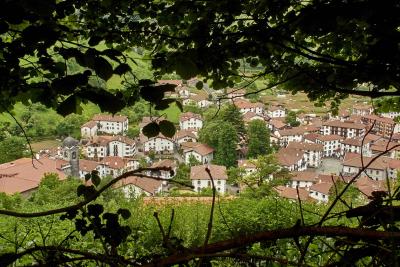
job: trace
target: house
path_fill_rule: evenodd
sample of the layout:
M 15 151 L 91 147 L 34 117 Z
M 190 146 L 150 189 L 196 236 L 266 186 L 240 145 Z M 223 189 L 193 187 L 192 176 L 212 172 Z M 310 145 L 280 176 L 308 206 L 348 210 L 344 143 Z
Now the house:
M 174 148 L 175 144 L 173 140 L 173 139 L 164 136 L 164 135 L 160 134 L 157 136 L 149 138 L 147 137 L 142 134 L 139 135 L 139 136 L 142 147 L 144 153 L 149 153 L 150 151 L 154 151 L 155 153 L 170 154 L 174 152 Z
M 303 139 L 303 135 L 304 133 L 302 129 L 295 127 L 293 128 L 291 128 L 279 130 L 273 133 L 278 137 L 279 141 L 279 145 L 283 147 L 287 146 L 290 142 L 301 142 Z
M 210 163 L 213 159 L 213 155 L 214 149 L 211 147 L 205 144 L 199 143 L 182 143 L 183 154 L 185 161 L 185 163 L 189 164 L 190 162 L 190 158 L 193 157 L 198 161 L 203 164 L 205 164 Z
M 286 117 L 286 113 L 285 108 L 281 105 L 271 105 L 267 110 L 267 115 L 271 118 L 279 118 Z
M 312 185 L 309 189 L 309 196 L 319 201 L 320 202 L 328 202 L 331 188 L 332 188 L 333 184 L 334 183 L 330 183 L 322 182 L 323 183 L 319 183 Z
M 247 124 L 252 121 L 255 120 L 260 120 L 264 122 L 265 122 L 265 120 L 264 116 L 263 116 L 259 114 L 257 114 L 253 112 L 248 112 L 243 115 L 243 120 L 245 124 Z
M 285 129 L 287 126 L 287 124 L 280 118 L 271 118 L 268 122 L 268 127 L 272 133 L 276 132 L 276 131 Z
M 343 163 L 342 162 L 343 167 L 342 171 L 344 174 L 351 175 L 357 174 L 361 169 L 365 169 L 361 174 L 361 176 L 366 176 L 376 181 L 381 180 L 385 180 L 388 178 L 393 179 L 397 177 L 397 172 L 400 167 L 400 160 L 393 159 L 382 156 L 377 158 L 373 157 L 361 157 L 361 154 L 347 153 L 344 158 Z
M 179 145 L 185 142 L 197 142 L 197 137 L 192 131 L 188 130 L 180 130 L 176 132 L 173 138 L 173 139 L 177 145 Z
M 323 146 L 323 157 L 338 157 L 340 156 L 340 152 L 341 142 L 344 138 L 344 137 L 338 135 L 332 134 L 330 135 L 317 135 L 315 138 L 315 143 L 324 145 Z
M 306 170 L 307 166 L 307 164 L 304 158 L 304 152 L 300 150 L 289 148 L 282 148 L 276 153 L 276 157 L 278 162 L 282 167 L 286 168 L 290 171 L 302 171 Z
M 98 131 L 97 122 L 96 122 L 92 120 L 88 122 L 87 122 L 81 126 L 81 137 L 84 138 L 91 138 L 96 136 Z
M 379 115 L 382 117 L 384 117 L 394 119 L 399 116 L 400 116 L 400 112 L 395 112 L 391 111 L 391 112 L 380 113 Z
M 394 159 L 400 157 L 400 143 L 396 142 L 389 142 L 389 140 L 386 140 L 382 139 L 378 141 L 376 141 L 370 146 L 371 154 L 374 155 L 381 155 L 389 157 Z
M 234 105 L 239 109 L 242 114 L 244 114 L 248 112 L 252 112 L 261 115 L 263 115 L 265 110 L 264 108 L 264 104 L 263 104 L 259 102 L 254 103 L 247 101 L 249 100 L 241 99 L 235 99 L 233 102 Z
M 136 145 L 135 141 L 125 136 L 115 135 L 117 136 L 98 136 L 94 137 L 86 144 L 85 149 L 85 153 L 87 158 L 92 159 L 101 159 L 107 156 L 130 157 L 136 154 Z
M 114 178 L 115 178 L 123 174 L 127 169 L 127 159 L 124 159 L 120 157 L 114 156 L 107 156 L 100 162 L 101 164 L 98 168 L 99 173 L 101 177 L 108 176 L 108 175 Z
M 226 97 L 231 99 L 238 98 L 244 99 L 244 95 L 246 94 L 246 90 L 244 89 L 232 88 L 228 88 L 226 91 Z
M 30 158 L 22 158 L 6 163 L 0 164 L 0 192 L 10 195 L 17 193 L 20 193 L 27 196 L 31 194 L 39 185 L 45 174 L 52 173 L 57 174 L 60 180 L 66 179 L 67 177 L 63 170 L 63 166 L 70 165 L 67 161 L 56 159 L 52 159 L 48 157 L 42 157 L 37 161 Z
M 318 175 L 315 171 L 299 171 L 295 172 L 292 172 L 292 176 L 290 179 L 288 186 L 292 187 L 293 188 L 299 187 L 300 188 L 309 188 L 315 183 L 316 183 Z
M 189 101 L 183 101 L 184 106 L 185 105 L 187 105 L 190 103 L 195 103 L 198 107 L 202 108 L 206 108 L 213 104 L 210 97 L 207 93 L 203 92 L 201 92 L 196 95 L 192 95 L 187 99 L 185 99 Z
M 346 121 L 335 120 L 331 121 L 328 121 L 323 123 L 321 129 L 321 134 L 326 135 L 338 135 L 347 138 L 351 138 L 363 136 L 366 132 L 365 127 L 366 129 L 365 125 L 351 121 Z
M 128 117 L 126 116 L 118 115 L 96 114 L 91 120 L 97 123 L 98 130 L 97 131 L 102 133 L 120 135 L 124 135 L 127 133 L 128 129 Z
M 124 193 L 126 197 L 131 197 L 136 198 L 142 196 L 154 196 L 159 193 L 163 192 L 163 185 L 162 181 L 157 180 L 145 177 L 131 176 L 123 179 L 116 183 L 115 188 L 120 188 Z
M 309 192 L 302 188 L 298 188 L 298 189 L 290 187 L 282 186 L 275 186 L 274 189 L 280 197 L 285 198 L 296 201 L 299 199 L 302 201 L 305 201 L 309 199 Z
M 354 138 L 344 139 L 340 141 L 340 149 L 341 157 L 343 157 L 346 153 L 350 152 L 351 153 L 356 153 L 361 154 L 361 151 L 362 152 L 364 156 L 370 156 L 372 155 L 371 146 L 371 140 L 366 138 L 363 138 L 365 139 L 358 137 L 360 138 Z
M 179 120 L 179 125 L 181 130 L 189 130 L 197 132 L 199 130 L 203 127 L 203 120 L 201 115 L 190 112 L 186 112 L 181 114 Z
M 255 164 L 252 160 L 248 160 L 242 159 L 244 160 L 238 160 L 238 167 L 244 170 L 246 174 L 247 175 L 252 173 L 256 171 L 257 169 Z
M 361 119 L 362 123 L 363 123 L 371 127 L 373 126 L 373 127 L 372 131 L 376 133 L 385 137 L 389 137 L 394 133 L 399 133 L 400 131 L 400 125 L 390 118 L 377 116 L 378 115 L 366 115 L 368 116 L 363 116 Z
M 170 159 L 165 159 L 154 162 L 151 166 L 151 168 L 166 168 L 166 170 L 148 170 L 147 175 L 155 177 L 157 177 L 165 179 L 170 179 L 175 176 L 177 167 L 177 165 L 175 161 Z M 163 185 L 167 185 L 167 181 L 163 181 Z
M 364 116 L 373 114 L 374 109 L 373 109 L 372 105 L 366 104 L 354 104 L 352 108 L 352 113 L 353 115 Z
M 209 173 L 205 170 L 208 168 L 213 179 L 215 188 L 218 193 L 223 194 L 226 192 L 226 182 L 228 178 L 226 171 L 226 167 L 218 165 L 211 165 L 213 164 L 208 165 L 204 165 L 192 166 L 190 172 L 190 178 L 194 187 L 196 192 L 201 192 L 202 189 L 207 188 L 212 188 L 212 184 Z
M 357 179 L 354 184 L 357 189 L 367 198 L 369 198 L 373 196 L 373 192 L 379 191 L 383 191 L 386 192 L 387 190 L 387 181 L 381 180 L 376 181 L 371 179 L 366 176 L 364 176 Z
M 159 123 L 160 121 L 165 120 L 166 120 L 166 117 L 164 115 L 159 117 L 158 116 L 148 117 L 150 116 L 145 116 L 143 117 L 141 122 L 139 124 L 139 128 L 141 134 L 143 129 L 146 125 L 147 125 L 153 122 Z
M 321 164 L 323 153 L 323 146 L 324 145 L 315 143 L 297 142 L 292 142 L 288 144 L 287 148 L 295 149 L 304 151 L 304 158 L 308 167 L 318 168 Z
M 100 172 L 102 171 L 102 167 L 100 162 L 91 160 L 80 159 L 79 162 L 79 177 L 82 179 L 84 179 L 86 174 L 90 174 L 93 171 L 97 171 L 99 172 L 99 176 L 102 178 L 106 176 L 104 172 Z

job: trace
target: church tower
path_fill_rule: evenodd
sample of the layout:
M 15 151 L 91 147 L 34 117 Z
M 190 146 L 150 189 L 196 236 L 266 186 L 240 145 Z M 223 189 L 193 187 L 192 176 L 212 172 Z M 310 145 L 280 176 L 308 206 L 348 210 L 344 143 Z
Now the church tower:
M 62 158 L 70 163 L 70 175 L 79 178 L 79 141 L 69 136 L 63 140 L 62 147 Z

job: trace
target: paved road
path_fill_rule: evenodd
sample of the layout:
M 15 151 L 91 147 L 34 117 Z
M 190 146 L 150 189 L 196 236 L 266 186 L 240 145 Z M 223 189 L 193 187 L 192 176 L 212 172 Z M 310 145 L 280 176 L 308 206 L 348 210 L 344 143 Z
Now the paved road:
M 334 173 L 334 174 L 338 175 L 342 169 L 342 165 L 340 160 L 333 158 L 324 158 L 326 159 L 322 159 L 322 163 L 320 167 L 317 170 L 318 173 L 330 174 Z

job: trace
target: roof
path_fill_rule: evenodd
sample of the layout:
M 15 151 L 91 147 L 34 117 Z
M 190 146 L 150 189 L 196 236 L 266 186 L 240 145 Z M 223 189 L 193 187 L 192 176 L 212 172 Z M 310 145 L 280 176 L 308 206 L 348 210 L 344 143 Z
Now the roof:
M 151 168 L 159 168 L 164 167 L 173 168 L 177 166 L 176 162 L 174 160 L 168 159 L 164 159 L 153 163 L 151 166 Z
M 282 121 L 282 120 L 275 118 L 271 118 L 268 123 L 276 128 L 280 129 L 286 126 L 287 124 Z
M 345 139 L 344 137 L 337 135 L 320 135 L 316 137 L 316 139 L 324 142 L 327 141 L 341 140 Z
M 335 120 L 331 121 L 328 121 L 323 123 L 324 126 L 328 126 L 344 128 L 358 129 L 363 130 L 361 129 L 365 129 L 365 125 L 357 123 L 350 121 L 346 121 Z
M 116 169 L 121 169 L 125 167 L 126 160 L 123 159 L 123 158 L 115 156 L 105 156 L 101 162 L 101 163 L 109 167 L 109 168 Z
M 358 146 L 358 147 L 362 145 L 362 139 L 356 138 L 347 138 L 341 141 L 342 145 L 343 144 L 354 146 Z M 364 140 L 364 144 L 365 144 L 369 143 L 369 140 Z
M 389 167 L 389 163 L 390 159 L 386 157 L 380 157 L 375 159 L 374 157 L 369 157 L 363 156 L 363 161 L 361 161 L 361 155 L 359 154 L 351 153 L 347 153 L 344 158 L 343 162 L 343 166 L 348 166 L 352 167 L 361 168 L 365 166 L 371 162 L 371 163 L 368 167 L 368 169 L 384 170 Z
M 248 122 L 252 120 L 253 118 L 258 119 L 264 120 L 264 117 L 260 115 L 253 112 L 248 112 L 244 114 L 243 117 L 243 121 Z
M 312 143 L 300 142 L 290 142 L 287 147 L 290 148 L 303 150 L 308 151 L 323 151 L 323 145 L 321 144 Z
M 130 176 L 128 177 L 123 179 L 116 183 L 115 187 L 118 188 L 123 187 L 129 185 L 133 185 L 142 189 L 142 190 L 151 194 L 153 194 L 158 191 L 158 190 L 162 185 L 162 181 L 145 177 Z
M 105 146 L 109 143 L 113 141 L 116 141 L 124 143 L 131 145 L 135 144 L 135 142 L 134 140 L 129 138 L 129 137 L 119 135 L 111 136 L 106 136 L 102 135 L 100 136 L 96 136 L 91 139 L 88 144 L 88 146 L 94 145 Z
M 372 196 L 372 192 L 377 191 L 387 191 L 387 188 L 386 181 L 375 181 L 365 176 L 358 178 L 354 184 L 357 189 L 361 192 L 368 197 L 370 197 Z
M 302 158 L 304 154 L 302 151 L 296 149 L 288 148 L 282 148 L 276 153 L 276 157 L 279 163 L 284 166 L 291 166 L 295 164 L 302 159 Z
M 318 137 L 322 135 L 315 133 L 309 133 L 311 134 L 306 134 L 304 135 L 304 139 L 306 139 L 310 141 L 315 142 Z
M 160 84 L 173 84 L 179 86 L 177 85 L 181 85 L 183 84 L 182 80 L 158 80 L 157 83 Z
M 91 120 L 87 122 L 82 125 L 81 128 L 87 127 L 88 128 L 92 128 L 96 126 L 97 126 L 97 122 L 96 122 L 92 120 Z
M 62 143 L 62 146 L 65 147 L 71 148 L 72 147 L 77 146 L 79 145 L 79 141 L 70 136 L 69 136 L 65 138 Z
M 310 187 L 310 191 L 314 191 L 322 193 L 326 195 L 329 195 L 329 192 L 331 188 L 333 185 L 333 183 L 330 183 L 322 182 L 320 183 L 314 184 Z
M 101 164 L 100 163 L 96 161 L 81 159 L 79 161 L 79 169 L 83 171 L 90 172 L 96 169 L 97 166 Z
M 233 103 L 236 107 L 240 109 L 249 108 L 258 108 L 256 107 L 264 108 L 264 104 L 263 104 L 259 102 L 253 103 L 243 99 L 237 99 L 233 101 Z
M 174 139 L 177 140 L 185 137 L 189 137 L 194 139 L 197 140 L 197 137 L 196 136 L 192 131 L 188 130 L 180 130 L 176 132 L 174 136 Z
M 0 192 L 4 192 L 7 194 L 21 193 L 37 188 L 41 180 L 46 173 L 54 173 L 58 175 L 61 181 L 62 180 L 66 179 L 66 175 L 61 170 L 61 165 L 69 163 L 67 161 L 56 159 L 52 159 L 44 157 L 38 161 L 34 161 L 35 168 L 32 164 L 32 158 L 22 158 L 11 162 L 0 164 Z
M 245 168 L 245 169 L 248 168 L 256 168 L 256 166 L 252 160 L 238 160 L 238 167 Z
M 207 100 L 208 102 L 209 98 L 209 97 L 207 93 L 203 92 L 199 92 L 198 94 L 190 96 L 190 100 L 191 99 L 196 102 L 199 102 L 203 100 Z
M 198 145 L 195 145 L 190 148 L 184 150 L 186 151 L 183 152 L 188 152 L 193 151 L 203 156 L 207 155 L 214 152 L 214 149 L 211 147 L 205 144 L 201 143 L 194 143 Z
M 225 91 L 227 91 L 227 94 L 233 94 L 242 95 L 246 94 L 246 90 L 245 89 L 237 88 L 229 88 Z
M 318 174 L 314 171 L 300 171 L 302 172 L 297 171 L 296 172 L 292 172 L 292 175 L 291 180 L 294 181 L 316 182 Z
M 382 152 L 390 150 L 391 151 L 396 150 L 400 150 L 400 143 L 394 142 L 389 142 L 389 140 L 380 140 L 371 145 L 371 150 L 373 151 Z
M 363 120 L 368 119 L 366 120 L 374 121 L 382 123 L 393 124 L 395 124 L 394 120 L 390 118 L 386 117 L 382 117 L 375 115 L 365 115 L 364 117 L 363 115 Z
M 129 117 L 122 115 L 115 115 L 101 114 L 97 114 L 93 116 L 92 120 L 95 121 L 102 121 L 119 122 L 124 122 L 129 119 L 127 118 Z
M 274 187 L 274 188 L 276 192 L 277 192 L 280 197 L 282 197 L 290 199 L 298 200 L 298 198 L 303 201 L 307 200 L 309 198 L 309 194 L 308 193 L 305 189 L 301 188 L 296 189 L 296 188 L 287 187 L 283 186 L 278 186 Z M 298 191 L 299 194 L 297 194 L 297 189 Z
M 210 171 L 211 175 L 213 179 L 226 180 L 228 179 L 225 166 L 216 165 L 212 165 L 212 164 L 208 165 L 204 165 L 192 166 L 190 172 L 190 179 L 193 180 L 210 180 L 209 174 L 205 171 L 207 167 Z
M 187 113 L 182 113 L 179 118 L 179 121 L 184 121 L 192 119 L 192 118 L 200 120 L 203 120 L 201 115 L 199 114 L 194 113 L 190 112 L 185 112 Z

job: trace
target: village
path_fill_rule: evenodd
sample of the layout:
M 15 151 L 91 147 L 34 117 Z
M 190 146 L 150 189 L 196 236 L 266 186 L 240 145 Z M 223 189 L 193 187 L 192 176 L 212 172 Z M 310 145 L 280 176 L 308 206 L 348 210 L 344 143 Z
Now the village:
M 275 147 L 274 155 L 280 167 L 288 170 L 292 176 L 287 184 L 273 187 L 277 194 L 282 198 L 307 200 L 324 203 L 329 201 L 336 181 L 349 182 L 356 174 L 361 173 L 354 184 L 363 198 L 371 197 L 374 191 L 385 191 L 389 180 L 396 180 L 400 166 L 399 154 L 400 150 L 400 126 L 395 120 L 399 113 L 384 113 L 376 114 L 372 104 L 363 102 L 356 103 L 346 110 L 339 110 L 338 116 L 330 113 L 323 116 L 311 113 L 303 113 L 296 116 L 297 126 L 288 125 L 286 118 L 290 109 L 276 100 L 267 104 L 247 98 L 246 90 L 239 88 L 229 88 L 224 91 L 216 91 L 205 88 L 196 94 L 189 90 L 190 84 L 181 80 L 165 80 L 158 83 L 176 85 L 175 92 L 169 93 L 167 97 L 180 99 L 183 106 L 194 105 L 201 109 L 205 109 L 218 105 L 232 104 L 241 112 L 245 126 L 255 119 L 263 122 L 270 132 L 270 145 Z M 24 158 L 0 165 L 1 175 L 0 191 L 9 194 L 19 193 L 29 195 L 38 187 L 40 180 L 45 173 L 57 173 L 62 180 L 69 175 L 85 180 L 85 176 L 96 170 L 101 178 L 108 176 L 115 178 L 128 171 L 136 170 L 145 164 L 151 168 L 168 168 L 173 171 L 149 170 L 146 175 L 162 178 L 158 180 L 147 177 L 132 176 L 122 179 L 117 185 L 128 197 L 147 196 L 166 196 L 173 186 L 169 181 L 176 173 L 179 164 L 189 164 L 194 160 L 198 163 L 190 166 L 190 178 L 193 195 L 213 186 L 206 170 L 208 168 L 213 178 L 216 191 L 221 195 L 240 195 L 245 186 L 229 184 L 227 167 L 213 163 L 215 148 L 198 141 L 198 133 L 204 126 L 204 119 L 200 113 L 184 112 L 180 114 L 174 137 L 167 137 L 161 134 L 148 138 L 141 132 L 148 123 L 164 120 L 163 116 L 143 117 L 139 126 L 140 134 L 136 139 L 125 136 L 130 128 L 128 117 L 123 115 L 96 114 L 92 119 L 81 126 L 81 139 L 77 140 L 67 136 L 56 150 L 43 150 L 35 154 L 35 160 Z M 258 169 L 254 160 L 246 157 L 247 143 L 242 141 L 238 146 L 236 155 L 237 165 L 245 174 L 250 176 Z M 215 101 L 222 95 L 225 101 Z M 285 98 L 284 92 L 276 98 Z

